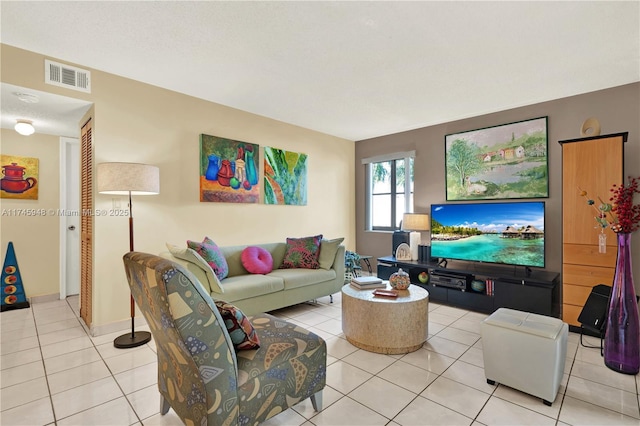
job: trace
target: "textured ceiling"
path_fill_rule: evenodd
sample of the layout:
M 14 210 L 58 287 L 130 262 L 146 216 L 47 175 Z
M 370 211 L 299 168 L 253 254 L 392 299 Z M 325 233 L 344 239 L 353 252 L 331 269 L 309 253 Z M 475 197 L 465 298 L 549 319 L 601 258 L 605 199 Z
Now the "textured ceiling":
M 1 1 L 1 42 L 68 62 L 94 68 L 347 139 L 359 140 L 640 81 L 640 2 L 607 2 L 211 2 L 170 1 L 164 2 L 65 2 Z
M 78 138 L 79 134 L 80 121 L 92 104 L 85 101 L 34 90 L 3 83 L 0 86 L 1 107 L 0 122 L 2 128 L 13 128 L 19 119 L 26 119 L 31 120 L 37 133 Z M 28 94 L 30 99 L 37 102 L 23 102 L 20 98 L 22 94 Z

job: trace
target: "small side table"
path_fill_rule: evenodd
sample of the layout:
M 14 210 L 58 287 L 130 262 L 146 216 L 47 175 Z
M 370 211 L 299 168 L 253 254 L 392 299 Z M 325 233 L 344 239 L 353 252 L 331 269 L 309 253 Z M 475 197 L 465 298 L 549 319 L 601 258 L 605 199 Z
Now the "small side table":
M 364 262 L 364 263 L 367 267 L 369 275 L 372 275 L 372 267 L 370 263 L 370 258 L 371 260 L 372 256 L 366 255 L 361 255 L 360 257 L 360 261 Z

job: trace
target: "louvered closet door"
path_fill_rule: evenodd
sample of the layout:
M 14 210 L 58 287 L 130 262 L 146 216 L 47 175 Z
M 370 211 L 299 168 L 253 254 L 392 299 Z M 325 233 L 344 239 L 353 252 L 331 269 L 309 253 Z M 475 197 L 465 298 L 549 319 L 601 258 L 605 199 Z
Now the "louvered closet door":
M 90 327 L 92 322 L 92 291 L 93 261 L 92 243 L 93 239 L 93 195 L 93 159 L 92 136 L 92 122 L 90 118 L 89 121 L 81 129 L 81 200 L 81 278 L 80 301 L 80 314 L 86 325 Z

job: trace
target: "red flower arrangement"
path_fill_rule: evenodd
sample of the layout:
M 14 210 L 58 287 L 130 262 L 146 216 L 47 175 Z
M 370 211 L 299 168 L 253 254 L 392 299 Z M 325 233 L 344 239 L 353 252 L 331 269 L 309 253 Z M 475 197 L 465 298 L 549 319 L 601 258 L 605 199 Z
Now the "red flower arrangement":
M 605 203 L 599 196 L 598 198 L 600 205 L 596 207 L 594 200 L 587 197 L 587 192 L 579 188 L 581 196 L 587 198 L 587 203 L 595 209 L 597 213 L 595 220 L 603 232 L 606 227 L 610 226 L 612 230 L 617 233 L 632 233 L 640 228 L 640 204 L 633 204 L 633 198 L 635 194 L 640 193 L 639 182 L 639 178 L 633 178 L 629 175 L 629 185 L 627 186 L 614 184 L 610 190 L 612 194 L 610 199 L 611 203 Z
M 640 204 L 633 204 L 633 200 L 634 194 L 640 193 L 638 178 L 633 178 L 629 176 L 629 186 L 618 186 L 614 184 L 611 190 L 613 194 L 610 199 L 613 203 L 612 211 L 617 217 L 617 221 L 611 224 L 612 230 L 617 233 L 632 233 L 640 228 Z

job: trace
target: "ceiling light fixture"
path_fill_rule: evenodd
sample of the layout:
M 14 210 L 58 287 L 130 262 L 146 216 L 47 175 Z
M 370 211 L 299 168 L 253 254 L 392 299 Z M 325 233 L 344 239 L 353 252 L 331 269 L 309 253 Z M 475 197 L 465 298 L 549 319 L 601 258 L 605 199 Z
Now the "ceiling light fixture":
M 33 94 L 27 93 L 15 92 L 17 93 L 14 93 L 18 98 L 20 101 L 31 104 L 40 102 L 39 101 L 39 97 L 38 96 Z
M 33 134 L 35 131 L 31 121 L 27 120 L 17 120 L 17 121 L 14 128 L 20 134 L 26 136 Z

